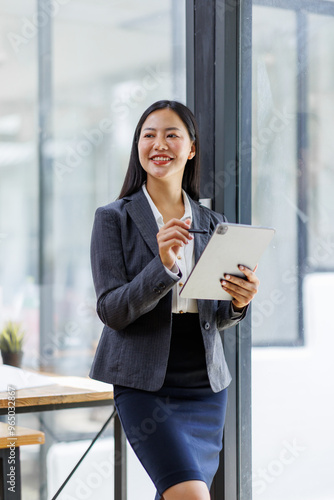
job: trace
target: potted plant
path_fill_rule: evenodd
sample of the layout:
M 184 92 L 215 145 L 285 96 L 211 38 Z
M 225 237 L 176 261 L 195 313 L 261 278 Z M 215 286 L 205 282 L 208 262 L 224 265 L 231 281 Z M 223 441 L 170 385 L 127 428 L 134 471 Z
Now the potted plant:
M 0 334 L 0 348 L 3 361 L 4 364 L 20 367 L 21 365 L 23 354 L 22 347 L 25 333 L 22 328 L 21 324 L 10 321 L 8 321 L 4 326 Z

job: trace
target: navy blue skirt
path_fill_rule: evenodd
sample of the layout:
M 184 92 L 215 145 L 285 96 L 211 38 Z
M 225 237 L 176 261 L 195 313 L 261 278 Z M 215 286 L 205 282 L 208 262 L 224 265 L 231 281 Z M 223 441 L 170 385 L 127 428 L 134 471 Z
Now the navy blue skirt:
M 164 491 L 172 486 L 185 481 L 194 480 L 204 481 L 209 489 L 219 464 L 219 454 L 221 450 L 227 401 L 227 389 L 214 394 L 210 386 L 207 375 L 203 342 L 199 324 L 198 314 L 173 315 L 171 348 L 165 383 L 159 391 L 151 392 L 114 385 L 114 398 L 119 417 L 128 440 L 134 451 L 151 478 L 158 492 L 156 498 L 160 498 Z

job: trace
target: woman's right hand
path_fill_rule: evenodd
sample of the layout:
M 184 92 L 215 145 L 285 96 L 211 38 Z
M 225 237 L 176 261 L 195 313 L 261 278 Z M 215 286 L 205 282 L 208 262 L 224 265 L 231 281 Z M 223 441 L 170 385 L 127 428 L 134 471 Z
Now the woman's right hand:
M 181 247 L 189 243 L 189 241 L 193 239 L 193 235 L 188 232 L 191 224 L 191 220 L 187 218 L 185 222 L 175 218 L 169 221 L 161 228 L 157 235 L 157 239 L 159 247 L 159 254 L 163 265 L 170 270 L 173 268 Z

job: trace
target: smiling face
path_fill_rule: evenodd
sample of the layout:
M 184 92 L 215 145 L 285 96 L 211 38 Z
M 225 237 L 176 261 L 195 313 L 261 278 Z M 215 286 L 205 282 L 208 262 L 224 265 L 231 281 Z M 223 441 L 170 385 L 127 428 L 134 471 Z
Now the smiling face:
M 140 163 L 147 174 L 147 182 L 153 179 L 168 179 L 172 177 L 176 179 L 182 183 L 183 174 L 187 161 L 195 156 L 195 146 L 189 136 L 187 128 L 177 113 L 168 108 L 165 108 L 151 113 L 144 122 L 141 131 L 138 143 L 138 151 Z

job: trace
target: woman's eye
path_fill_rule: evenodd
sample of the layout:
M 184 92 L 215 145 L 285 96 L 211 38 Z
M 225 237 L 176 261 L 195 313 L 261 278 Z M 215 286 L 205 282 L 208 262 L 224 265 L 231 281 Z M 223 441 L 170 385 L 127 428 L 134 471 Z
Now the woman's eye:
M 148 133 L 144 135 L 145 138 L 149 138 L 153 137 L 153 134 L 150 134 Z
M 168 137 L 177 137 L 177 135 L 175 134 L 169 134 Z

